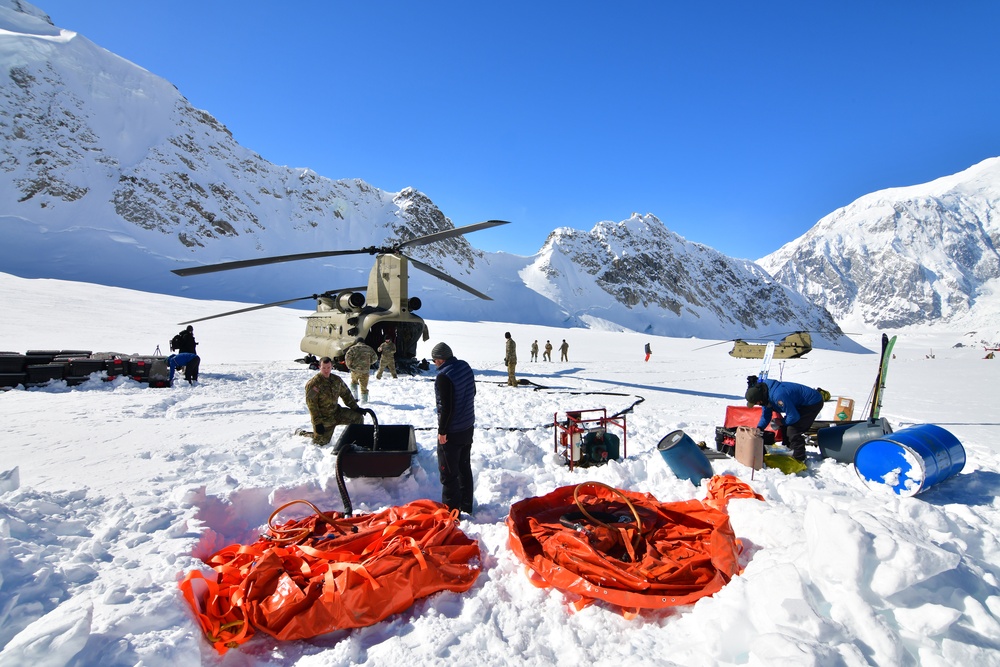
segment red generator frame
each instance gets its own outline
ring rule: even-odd
[[[622,459],[627,458],[627,420],[624,414],[618,416],[608,417],[606,407],[586,410],[566,411],[564,420],[560,420],[558,411],[554,415],[554,452],[567,460],[570,471],[574,468],[573,448],[581,443],[585,433],[599,429],[603,429],[606,433],[609,425],[617,426],[622,432],[621,444],[622,450]],[[594,416],[585,416],[592,413]]]

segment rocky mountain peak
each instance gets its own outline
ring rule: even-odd
[[[758,262],[780,282],[826,308],[840,321],[853,321],[881,328],[896,328],[934,323],[957,323],[977,318],[977,305],[1000,277],[1000,158],[991,158],[960,173],[917,186],[889,189],[867,195],[821,219],[809,232]]]

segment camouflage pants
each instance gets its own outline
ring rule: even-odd
[[[313,428],[314,428],[313,443],[321,446],[329,444],[333,436],[334,427],[338,425],[359,424],[363,422],[363,414],[354,411],[348,408],[336,406],[330,414],[323,415],[321,422],[314,423]],[[324,427],[324,433],[320,434],[316,432],[316,425],[322,423]]]
[[[359,385],[361,394],[368,394],[368,386],[370,375],[370,371],[366,370],[361,372],[355,371],[351,371],[351,385]]]
[[[508,386],[517,386],[518,383],[515,374],[516,362],[514,363],[510,363],[507,365],[508,377]]]
[[[394,359],[382,359],[378,370],[376,374],[376,379],[382,379],[383,371],[387,369],[390,373],[393,378],[396,378],[397,376]]]

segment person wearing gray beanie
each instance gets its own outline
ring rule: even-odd
[[[471,468],[471,449],[473,441],[475,420],[474,401],[476,391],[474,374],[468,363],[454,357],[451,348],[442,342],[433,347],[431,357],[438,371],[435,381],[435,392],[438,421],[438,439],[437,453],[442,489],[442,502],[450,508],[469,515],[473,513],[474,480]]]
[[[452,349],[444,342],[440,342],[432,348],[431,354],[432,360],[435,359],[447,360],[453,357]]]
[[[768,379],[758,382],[756,377],[752,377],[747,379],[749,385],[745,395],[748,406],[762,405],[761,416],[756,428],[762,431],[770,422],[774,413],[784,413],[784,443],[791,450],[793,458],[803,463],[806,459],[806,447],[805,434],[809,431],[824,405],[824,397],[818,390],[797,383]]]

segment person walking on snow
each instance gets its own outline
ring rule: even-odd
[[[364,339],[359,337],[354,345],[348,349],[345,355],[345,364],[351,374],[351,390],[355,398],[359,398],[358,390],[360,386],[360,399],[361,403],[367,403],[369,398],[368,385],[372,365],[376,363],[378,359],[376,352],[369,346],[364,343]]]
[[[565,339],[563,339],[559,349],[561,353],[561,361],[568,361],[568,350],[569,346]]]
[[[824,399],[818,390],[800,384],[770,379],[761,382],[752,377],[750,385],[746,391],[745,397],[749,406],[759,405],[764,407],[757,428],[761,432],[770,423],[774,412],[784,413],[785,443],[792,452],[793,459],[803,463],[806,459],[805,444],[805,434],[811,427],[824,405]]]
[[[537,360],[539,348],[538,342],[536,339],[531,345],[530,349],[531,359],[532,362],[536,362]]]
[[[547,340],[544,349],[543,356],[543,360],[547,361],[551,361],[551,355],[553,347],[550,341]]]
[[[508,386],[517,386],[518,383],[515,376],[515,370],[517,361],[516,352],[516,344],[509,332],[505,332],[505,353],[504,364],[506,365],[508,373]]]
[[[651,347],[649,343],[647,343],[646,342],[644,352],[645,350],[645,361],[648,362],[651,355]]]
[[[380,355],[380,365],[376,375],[376,379],[381,379],[384,371],[388,369],[393,378],[397,378],[394,356],[396,351],[396,348],[391,339],[387,337],[384,342],[377,348]]]
[[[435,392],[438,421],[437,453],[442,489],[442,503],[455,510],[471,515],[473,511],[474,480],[471,468],[471,449],[473,441],[475,420],[474,403],[476,392],[474,374],[468,363],[454,357],[451,348],[441,341],[432,349],[431,358],[438,371],[435,381]]]

